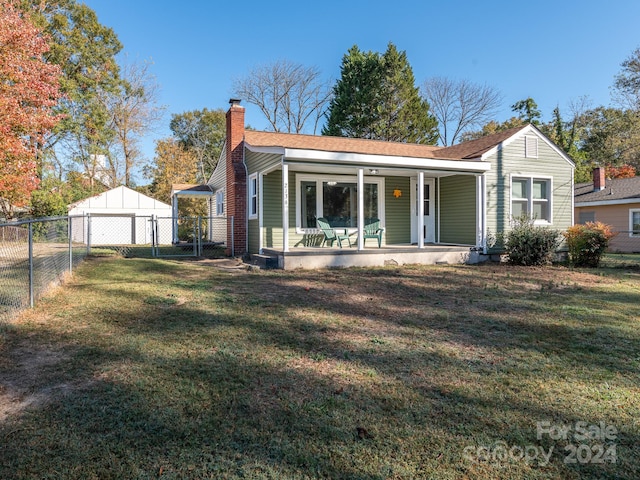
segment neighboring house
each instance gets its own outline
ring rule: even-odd
[[[576,184],[575,189],[575,217],[577,223],[585,223],[591,221],[596,221],[611,225],[612,229],[619,234],[610,241],[609,249],[614,252],[640,252],[640,177],[616,179],[605,179],[605,168],[600,167],[593,170],[593,182]]]
[[[340,266],[479,261],[492,252],[490,238],[509,229],[512,217],[527,213],[538,223],[562,230],[573,224],[573,161],[534,126],[528,125],[450,147],[446,147],[333,137],[264,132],[245,130],[244,107],[233,99],[227,115],[227,136],[225,150],[208,183],[213,191],[212,215],[227,218],[227,244],[237,256],[245,253],[277,256],[281,269]],[[354,248],[321,248],[323,236],[315,223],[318,217],[326,217],[334,228],[350,233]],[[364,224],[373,218],[379,218],[384,229],[381,249],[374,240],[364,244]]]
[[[151,244],[151,217],[155,216],[165,220],[162,224],[164,228],[159,228],[160,243],[171,244],[172,240],[172,210],[171,206],[123,186],[119,186],[95,196],[77,202],[69,206],[69,216],[86,216],[83,220],[72,219],[72,240],[76,242],[94,245],[118,245]]]

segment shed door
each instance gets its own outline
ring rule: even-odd
[[[95,214],[90,216],[91,242],[92,245],[128,245],[135,244],[135,215],[101,214]]]

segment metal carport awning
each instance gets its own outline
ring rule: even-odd
[[[213,196],[213,192],[210,186],[206,184],[173,184],[171,192],[171,202],[173,222],[173,242],[178,243],[178,197],[204,198],[208,198],[210,202]]]

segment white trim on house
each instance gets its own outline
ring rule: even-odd
[[[577,208],[584,207],[600,206],[613,205],[622,205],[627,204],[640,203],[640,197],[636,197],[634,198],[623,199],[613,200],[608,200],[585,202],[575,202],[574,206]]]
[[[256,153],[261,153],[281,155],[285,154],[285,148],[278,146],[253,146],[245,141],[244,144],[247,150]]]
[[[263,208],[264,204],[264,197],[263,193],[264,189],[264,172],[260,172],[258,178],[258,221],[259,227],[258,234],[259,238],[258,243],[258,250],[261,255],[263,253],[264,241],[264,234],[263,230],[264,224],[264,212]]]
[[[522,135],[533,134],[537,135],[541,139],[553,150],[559,155],[568,163],[573,167],[575,167],[575,163],[571,159],[566,153],[550,141],[545,135],[532,125],[528,125],[521,130],[505,140],[498,145],[492,148],[480,156],[479,159],[484,161],[489,157],[495,154],[506,147],[511,143],[519,139]]]
[[[434,221],[436,232],[435,243],[440,243],[440,236],[441,232],[440,217],[440,177],[435,177],[434,180],[435,211],[435,221]]]
[[[357,172],[357,219],[357,247],[358,251],[364,250],[364,237],[363,239],[364,231],[364,172],[363,168],[359,168]]]
[[[508,189],[509,193],[509,218],[513,220],[513,198],[512,191],[514,179],[521,179],[528,180],[527,205],[528,216],[531,218],[533,211],[533,206],[534,202],[533,195],[533,181],[538,180],[543,180],[548,182],[547,197],[547,202],[548,220],[535,220],[533,224],[546,226],[553,225],[553,177],[549,176],[534,174],[519,174],[511,173],[509,176],[509,185]]]
[[[287,148],[281,147],[266,147],[252,146],[245,142],[246,148],[252,152],[283,155],[283,162],[291,163],[297,160],[303,163],[312,162],[326,162],[332,164],[337,163],[343,166],[381,166],[420,169],[426,171],[430,169],[443,170],[448,170],[452,173],[481,173],[491,170],[491,164],[482,160],[453,160],[395,156],[352,153]]]
[[[283,238],[283,252],[289,252],[289,168],[288,164],[283,161],[282,166],[282,216]]]
[[[418,234],[417,239],[417,245],[420,250],[424,248],[425,235],[424,237],[424,185],[425,179],[423,171],[419,171],[417,179],[417,226],[418,224],[417,231]],[[430,207],[431,210],[431,204]]]
[[[476,213],[476,223],[477,227],[476,236],[476,246],[486,248],[486,206],[485,197],[486,193],[485,182],[485,175],[478,175],[476,178],[476,200],[477,204]]]
[[[302,208],[301,199],[303,198],[302,189],[302,182],[308,182],[315,181],[317,186],[316,189],[316,211],[319,217],[323,210],[322,199],[322,183],[331,181],[349,183],[357,183],[358,179],[357,175],[326,175],[295,173],[296,203],[295,208],[296,218],[295,230],[297,234],[317,233],[317,228],[302,228]],[[376,184],[378,187],[378,215],[381,221],[381,227],[384,228],[385,218],[385,178],[376,176],[367,176],[363,175],[364,184]],[[350,231],[355,232],[357,229],[350,228]]]
[[[285,160],[295,160],[315,162],[319,162],[338,163],[342,165],[351,164],[354,166],[400,166],[406,168],[414,168],[422,170],[435,169],[449,169],[453,172],[457,173],[472,172],[482,173],[491,169],[491,163],[477,160],[469,161],[406,157],[338,152],[332,152],[312,150],[292,149],[285,149]]]
[[[439,178],[429,176],[424,172],[418,172],[417,176],[410,177],[410,197],[411,209],[410,207],[411,219],[410,223],[411,229],[411,243],[415,243],[419,248],[420,242],[418,233],[422,232],[422,244],[427,243],[439,243],[440,235],[440,201]],[[424,208],[424,204],[427,196],[425,186],[429,186],[429,209],[428,213]],[[421,173],[423,174],[422,187],[422,194],[419,187],[420,183],[419,178]],[[421,226],[419,220],[421,217],[423,220]],[[422,209],[422,215],[419,214]]]
[[[633,223],[633,214],[636,213],[640,213],[640,208],[633,208],[629,209],[629,237],[634,237],[632,238],[640,237],[640,233],[634,235],[634,231],[638,231],[639,230],[634,230]]]
[[[487,180],[486,175],[482,175],[482,185],[483,193],[482,191],[483,203],[481,204],[482,212],[482,226],[483,224],[482,232],[481,247],[482,245],[484,255],[488,253],[487,236],[488,238],[487,213],[487,202],[488,204],[487,195]]]
[[[254,220],[258,218],[259,201],[258,176],[257,171],[248,176],[247,195],[247,215],[249,220]],[[255,198],[255,202],[253,201]]]
[[[571,225],[575,225],[575,196],[573,193],[571,196]],[[572,173],[570,181],[571,187],[571,192],[575,192],[575,185],[574,176]]]
[[[224,187],[217,190],[215,194],[215,198],[216,208],[215,216],[219,217],[225,215],[225,189]]]

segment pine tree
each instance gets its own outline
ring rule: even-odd
[[[363,52],[355,44],[342,59],[341,76],[334,87],[334,97],[330,104],[327,123],[322,133],[326,135],[428,144],[435,144],[438,138],[437,121],[430,112],[428,103],[421,98],[405,52],[399,52],[391,42],[385,53]]]

